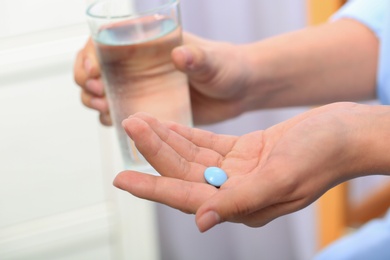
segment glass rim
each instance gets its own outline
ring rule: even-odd
[[[99,15],[95,15],[91,13],[91,9],[99,3],[107,2],[110,0],[98,0],[89,5],[86,11],[86,15],[89,17],[99,19],[116,19],[133,18],[137,18],[155,13],[158,11],[162,10],[179,5],[180,1],[181,0],[167,0],[167,3],[161,5],[161,6],[154,8],[149,9],[141,12],[137,12],[132,14],[119,15],[107,16]]]

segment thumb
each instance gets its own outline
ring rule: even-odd
[[[177,69],[187,74],[193,82],[207,82],[211,80],[217,74],[219,67],[216,61],[216,57],[212,58],[212,49],[208,48],[208,49],[192,45],[183,45],[176,48],[172,52],[172,59],[174,64]]]
[[[270,205],[273,199],[269,196],[272,194],[272,185],[263,185],[260,183],[255,183],[253,178],[249,178],[236,186],[227,188],[222,187],[218,192],[203,204],[196,212],[196,221],[199,231],[204,232],[210,229],[216,225],[225,221],[242,223],[251,218],[250,215],[258,210],[263,209]]]

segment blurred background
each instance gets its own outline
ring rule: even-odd
[[[88,34],[84,13],[86,2],[79,0],[0,0],[0,243],[0,259],[135,259],[140,260],[245,259],[310,259],[322,244],[323,216],[316,203],[299,212],[277,219],[265,227],[254,229],[239,224],[223,224],[204,234],[199,233],[194,222],[194,217],[153,203],[136,199],[112,186],[113,177],[123,169],[113,129],[101,126],[96,112],[83,107],[80,101],[80,91],[74,82],[72,69],[76,54],[86,41]],[[184,29],[207,38],[238,43],[250,42],[301,28],[324,19],[344,1],[269,0],[248,0],[244,1],[222,0],[182,0],[182,16]],[[247,113],[236,119],[203,128],[216,132],[239,135],[252,131],[266,128],[309,109],[305,107]],[[370,189],[381,183],[377,178],[366,178],[340,190],[341,195],[330,200],[331,207],[345,204],[347,194],[359,199]],[[327,212],[344,228],[345,218],[335,213],[345,210],[328,208]],[[328,2],[323,6],[317,7],[318,2]],[[316,20],[312,17],[314,11],[317,15]],[[335,236],[342,235],[339,230]]]

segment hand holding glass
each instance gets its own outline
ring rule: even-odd
[[[88,21],[98,56],[112,119],[118,135],[126,169],[140,170],[150,167],[122,128],[121,123],[127,117],[137,112],[146,112],[161,120],[168,120],[191,126],[192,122],[188,84],[186,76],[182,73],[176,70],[171,61],[171,51],[182,43],[182,35],[178,0],[102,0],[94,3],[87,10]]]

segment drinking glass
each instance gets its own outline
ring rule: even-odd
[[[191,126],[192,120],[188,83],[186,75],[176,70],[171,60],[171,51],[176,47],[182,44],[182,31],[180,19],[179,0],[100,0],[91,4],[87,10],[87,19],[94,44],[96,48],[112,119],[118,137],[125,168],[136,170],[144,170],[151,167],[136,148],[133,142],[127,135],[121,125],[122,120],[137,112],[147,112],[162,121],[168,120]]]

